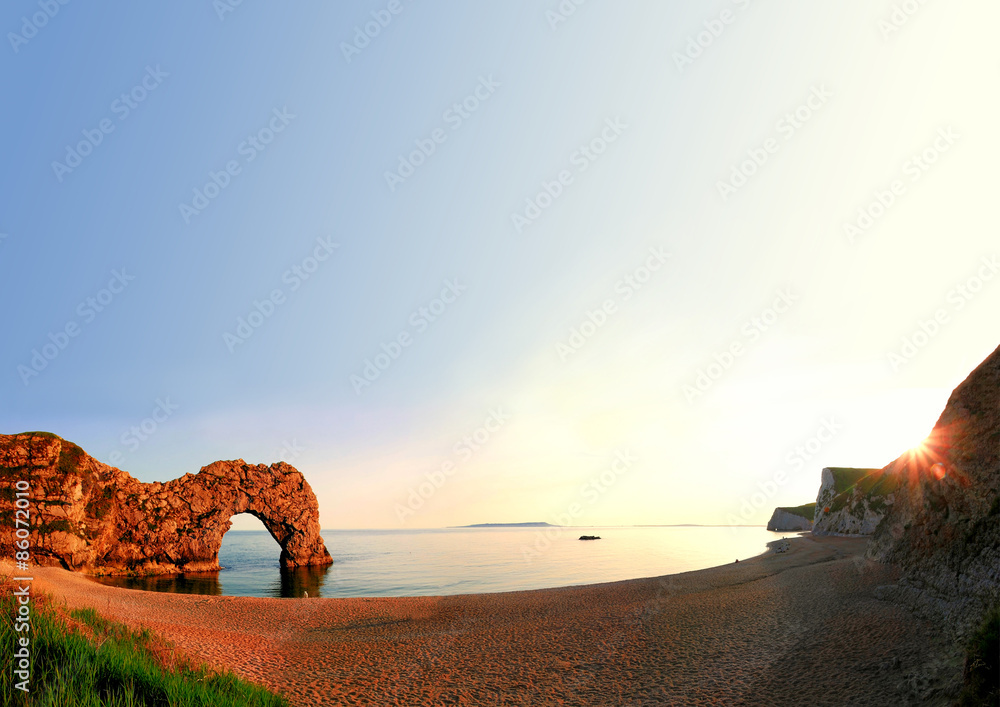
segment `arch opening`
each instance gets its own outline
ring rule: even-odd
[[[230,527],[223,535],[218,554],[218,564],[222,570],[237,566],[279,566],[283,548],[279,540],[258,515],[249,511],[235,514],[229,519]]]
[[[284,560],[287,554],[286,546],[292,536],[291,532],[285,534],[285,546],[275,532],[274,525],[251,510],[233,515],[229,520],[231,527],[223,535],[218,555],[218,563],[221,568],[219,576],[223,594],[245,596],[264,596],[290,598],[319,597],[330,565],[289,567]]]

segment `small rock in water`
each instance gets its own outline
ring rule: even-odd
[[[584,536],[580,536],[579,540],[597,540],[602,538],[600,536],[596,536],[582,535]]]

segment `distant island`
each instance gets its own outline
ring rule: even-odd
[[[524,522],[522,523],[486,523],[458,526],[448,526],[448,528],[487,528],[510,527],[563,527],[544,522]]]

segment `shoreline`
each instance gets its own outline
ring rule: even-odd
[[[683,552],[637,563],[625,562],[607,569],[617,561],[600,556],[594,563],[598,570],[588,570],[569,564],[552,572],[522,572],[518,567],[521,563],[498,557],[495,566],[481,565],[465,573],[460,562],[441,567],[441,581],[436,587],[416,578],[409,589],[419,593],[408,593],[406,580],[397,581],[392,573],[367,565],[344,567],[339,560],[323,567],[271,568],[256,566],[249,570],[234,556],[222,567],[164,572],[136,570],[107,571],[102,568],[77,568],[74,572],[100,583],[138,591],[151,590],[159,592],[203,594],[207,596],[238,596],[262,598],[299,598],[306,589],[310,598],[448,596],[525,591],[597,584],[698,571],[749,560],[772,551],[774,544],[809,531],[763,531],[763,526],[719,526],[719,528],[754,527],[762,531],[747,542],[734,537],[726,558],[714,547],[705,552]],[[606,537],[602,545],[618,543],[620,552],[628,552],[628,544],[618,537]],[[267,530],[243,531],[271,539]],[[428,556],[432,563],[440,563],[441,554]],[[422,569],[415,564],[407,569],[410,575]],[[396,561],[390,555],[389,566],[397,566]],[[292,583],[297,587],[290,590],[284,586]],[[523,545],[527,562],[528,545]],[[292,581],[294,573],[302,573]],[[417,556],[416,551],[404,554]]]
[[[901,687],[931,658],[938,632],[900,607],[874,598],[874,587],[894,582],[898,570],[863,559],[867,538],[813,537],[806,532],[790,538],[787,553],[767,552],[736,563],[658,577],[545,589],[438,596],[286,599],[174,594],[116,588],[59,568],[34,567],[33,592],[48,592],[71,608],[92,607],[108,618],[155,630],[197,660],[228,669],[287,695],[293,704],[510,704],[811,704],[899,704]]]
[[[675,578],[702,572],[715,572],[727,568],[731,565],[748,565],[753,562],[777,554],[772,546],[783,541],[791,542],[800,537],[811,536],[811,531],[787,531],[796,537],[777,538],[764,544],[766,549],[756,555],[720,565],[657,576],[604,581],[536,588],[448,594],[408,595],[397,596],[365,595],[346,597],[310,597],[309,600],[328,600],[341,601],[366,600],[444,599],[458,597],[484,597],[502,594],[519,594],[531,592],[546,592],[577,589],[584,587],[601,587],[618,584]],[[166,574],[105,574],[67,570],[57,566],[33,565],[30,572],[40,576],[52,572],[56,575],[63,573],[69,577],[86,579],[91,583],[101,587],[133,593],[156,595],[200,597],[207,599],[248,599],[285,602],[303,598],[301,597],[259,597],[240,595],[221,595],[139,589],[123,587],[100,581],[108,579],[148,579],[210,575],[216,575],[225,568],[189,571]],[[13,562],[0,558],[0,575],[15,575]],[[47,579],[59,584],[57,577],[42,577],[42,585],[46,584]],[[830,537],[853,538],[857,540],[859,536],[841,535],[831,535]]]

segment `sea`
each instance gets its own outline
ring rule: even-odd
[[[771,532],[760,526],[685,526],[557,527],[553,526],[384,530],[327,530],[320,532],[335,562],[326,568],[281,569],[279,562],[280,548],[268,532],[231,530],[224,536],[219,555],[222,571],[142,578],[110,577],[94,581],[135,589],[181,593],[261,597],[367,597],[427,596],[514,591],[577,585],[665,575],[717,566],[763,554],[769,541],[795,534]],[[580,535],[597,535],[600,540],[579,540]]]

